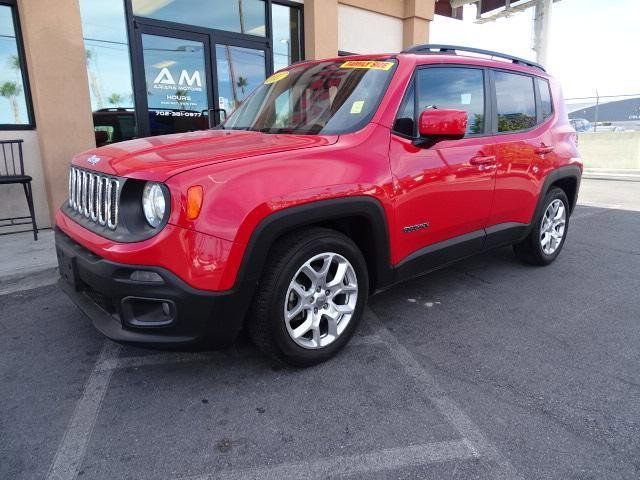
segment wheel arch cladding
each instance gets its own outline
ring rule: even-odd
[[[570,212],[572,212],[577,200],[578,182],[578,178],[574,176],[567,176],[559,179],[555,181],[550,185],[549,189],[556,187],[561,188],[565,193],[569,202]]]
[[[555,187],[561,188],[565,193],[569,201],[570,212],[572,212],[576,204],[581,176],[581,170],[578,166],[572,165],[568,165],[556,169],[550,172],[544,182],[540,192],[537,205],[531,222],[540,215],[544,206],[544,199],[550,190]]]
[[[358,247],[364,256],[369,272],[371,288],[377,288],[392,283],[393,275],[386,218],[383,207],[377,199],[365,196],[350,197],[316,201],[288,208],[272,213],[261,221],[251,235],[239,271],[238,278],[255,284],[260,278],[270,251],[279,238],[301,228],[312,226],[320,226],[333,229],[347,235]]]

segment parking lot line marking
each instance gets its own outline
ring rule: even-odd
[[[76,406],[47,474],[46,480],[72,480],[76,478],[83,461],[88,443],[91,437],[95,422],[110,381],[113,369],[104,369],[103,365],[116,361],[120,350],[119,345],[107,340],[104,344],[92,371],[86,383],[82,394]]]
[[[210,352],[185,353],[173,352],[168,352],[141,356],[125,357],[118,357],[107,359],[96,366],[100,371],[104,371],[125,368],[132,368],[155,365],[173,364],[215,360],[226,356],[224,352],[216,351]],[[379,344],[383,343],[382,339],[376,335],[366,335],[364,336],[354,336],[349,344],[351,346],[368,345]]]
[[[412,353],[400,342],[371,309],[367,308],[366,313],[369,318],[368,321],[377,329],[377,334],[387,346],[392,356],[416,382],[424,391],[427,397],[447,420],[451,423],[464,439],[472,445],[479,457],[495,462],[499,469],[494,474],[494,479],[523,479],[511,464],[486,438],[466,414],[451,400],[446,396],[432,375],[417,361]]]
[[[360,454],[331,457],[307,461],[291,462],[270,466],[231,470],[181,478],[181,480],[214,480],[218,479],[231,480],[249,479],[274,480],[303,480],[322,479],[339,476],[381,471],[448,461],[477,458],[478,454],[465,440],[432,443],[387,449]]]
[[[102,365],[103,370],[111,370],[121,368],[126,368],[168,364],[174,364],[190,362],[209,361],[222,356],[221,352],[182,353],[171,352],[166,353],[152,354],[144,356],[122,357],[114,359]]]

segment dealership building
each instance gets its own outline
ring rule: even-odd
[[[201,129],[218,120],[221,108],[229,112],[272,72],[294,62],[349,53],[396,52],[412,44],[426,42],[434,13],[456,16],[449,0],[54,0],[0,0],[0,140],[22,139],[26,174],[31,176],[36,216],[39,228],[49,228],[54,210],[66,199],[68,165],[73,154],[93,147],[139,137]],[[20,185],[0,185],[0,219],[27,215],[27,205]],[[9,227],[4,220],[2,232],[24,229],[26,225]]]

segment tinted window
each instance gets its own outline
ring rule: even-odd
[[[179,1],[155,0],[132,0],[133,15],[168,21],[254,35],[265,36],[265,5],[263,0],[183,0]]]
[[[528,76],[496,71],[494,74],[497,102],[498,126],[498,132],[516,131],[530,128],[536,125],[536,116],[535,101],[533,85],[533,78]]]
[[[0,124],[11,125],[30,125],[30,121],[25,92],[24,61],[19,52],[18,43],[14,26],[12,7],[0,5]]]
[[[553,110],[550,92],[549,83],[545,80],[540,78],[536,78],[540,95],[540,99],[541,117],[543,120],[551,116]]]
[[[418,98],[418,114],[428,108],[465,110],[468,116],[467,134],[476,134],[484,132],[484,74],[482,69],[460,68],[426,68],[418,70],[417,78]]]

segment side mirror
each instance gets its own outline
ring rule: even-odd
[[[419,119],[418,130],[421,144],[425,144],[432,145],[442,140],[449,140],[460,139],[465,136],[467,127],[467,113],[461,110],[433,109],[429,109],[421,112]]]

